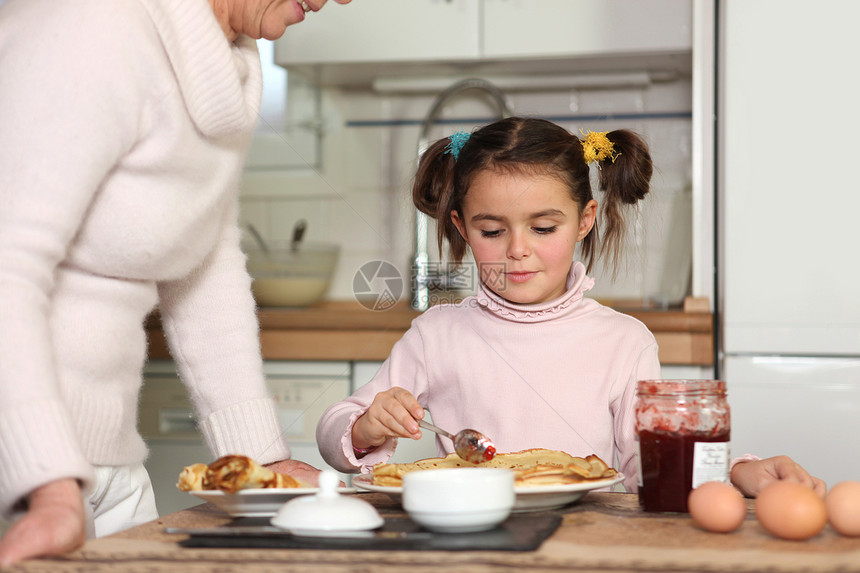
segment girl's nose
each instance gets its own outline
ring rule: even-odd
[[[514,260],[519,260],[528,257],[530,254],[530,247],[524,233],[512,232],[511,235],[511,239],[508,245],[507,252],[507,258]]]

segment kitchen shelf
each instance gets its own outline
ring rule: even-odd
[[[263,308],[258,313],[261,329],[260,337],[263,356],[268,360],[321,360],[382,361],[420,313],[411,309],[405,302],[385,311],[371,311],[354,301],[329,301],[304,309]],[[651,310],[619,309],[643,322],[654,334],[660,347],[659,357],[662,364],[712,366],[714,357],[713,316],[708,310],[691,310],[696,304],[686,304],[687,309]],[[157,316],[153,315],[146,326],[149,343],[149,356],[153,359],[169,359],[170,355]]]

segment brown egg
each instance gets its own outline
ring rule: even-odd
[[[743,522],[747,513],[746,503],[741,493],[728,483],[718,482],[708,482],[699,486],[690,492],[688,499],[688,509],[694,522],[703,529],[713,532],[726,533],[736,530]]]
[[[804,540],[815,536],[823,529],[827,522],[827,511],[824,500],[811,489],[798,483],[779,481],[768,485],[761,491],[755,503],[755,513],[760,523],[768,532],[777,537],[789,540]]]
[[[860,535],[860,482],[852,481],[844,481],[833,486],[825,498],[830,523],[834,530],[843,535],[855,537]]]

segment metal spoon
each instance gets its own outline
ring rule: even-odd
[[[269,249],[265,241],[262,237],[258,230],[250,223],[246,223],[247,228],[251,234],[255,241],[263,252],[268,256],[269,254]]]
[[[455,435],[423,420],[418,421],[419,426],[426,429],[447,437],[454,443],[455,451],[460,458],[475,464],[491,460],[495,455],[496,449],[491,440],[479,432],[471,429],[466,429],[459,432]]]
[[[307,223],[304,219],[300,219],[294,226],[293,231],[291,242],[291,250],[294,252],[298,251],[301,242],[305,233],[307,227]]]

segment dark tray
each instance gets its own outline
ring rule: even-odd
[[[558,514],[543,513],[528,515],[513,515],[494,529],[483,532],[450,534],[426,531],[408,518],[386,518],[384,525],[380,529],[353,537],[312,537],[296,536],[271,526],[267,518],[240,518],[223,527],[196,530],[168,529],[169,533],[190,534],[189,538],[178,543],[183,547],[307,549],[392,550],[433,550],[456,551],[479,550],[508,551],[529,551],[537,549],[560,525],[562,518]]]

